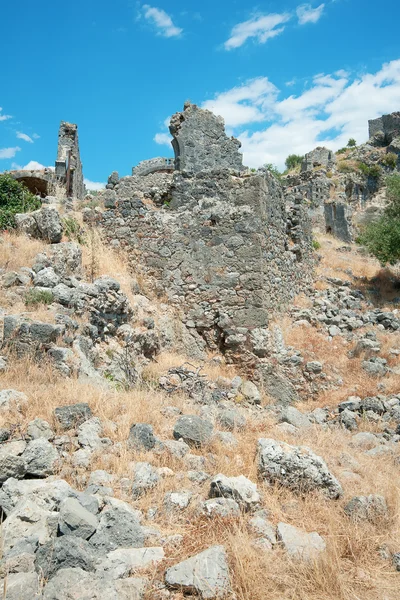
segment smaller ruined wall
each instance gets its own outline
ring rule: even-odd
[[[83,199],[85,192],[85,188],[83,180],[82,165],[80,157],[78,134],[78,128],[76,124],[61,121],[58,136],[58,141],[57,158],[55,164],[55,172],[58,179],[67,185],[67,195],[74,197],[72,198]],[[68,173],[68,166],[69,168],[69,176]]]
[[[324,147],[318,147],[306,154],[301,165],[301,172],[310,171],[317,167],[323,167],[329,170],[335,165],[336,159],[334,152]]]
[[[353,210],[349,205],[338,202],[331,202],[324,205],[326,232],[331,234],[349,244],[352,240],[352,218]]]
[[[159,171],[164,172],[172,172],[175,168],[175,160],[171,158],[156,157],[154,158],[142,161],[136,166],[132,168],[132,176],[145,176]]]
[[[368,121],[369,133],[369,137],[372,138],[378,134],[383,133],[382,144],[387,145],[391,143],[394,138],[400,136],[400,112],[395,112],[387,115],[383,115],[379,118]]]
[[[172,116],[170,124],[170,132],[173,137],[172,143],[175,154],[175,166],[177,170],[195,173],[206,170],[227,168],[239,171],[243,170],[242,156],[239,152],[241,144],[238,140],[225,134],[223,117],[218,117],[211,112],[198,108],[195,104],[186,103],[183,112],[178,112]]]

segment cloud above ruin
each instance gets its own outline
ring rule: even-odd
[[[228,50],[241,47],[246,41],[253,38],[257,42],[263,44],[269,39],[275,37],[284,31],[284,27],[278,27],[288,21],[291,17],[289,13],[283,13],[279,14],[272,14],[256,16],[235,25],[232,29],[229,37],[224,44],[225,49]]]
[[[21,148],[17,146],[15,147],[0,148],[0,159],[9,159],[14,157],[21,149]]]
[[[29,143],[34,143],[33,139],[28,135],[22,132],[17,132],[16,135],[17,138],[20,139],[21,139]]]
[[[145,19],[157,30],[158,35],[169,38],[172,37],[177,37],[181,35],[184,29],[179,28],[173,23],[172,18],[163,10],[146,4],[142,6],[142,14]]]
[[[309,23],[316,23],[321,17],[325,7],[325,4],[320,4],[318,7],[314,8],[309,4],[304,4],[297,7],[296,12],[298,19],[299,24],[302,25]]]
[[[99,182],[95,182],[88,179],[84,178],[84,183],[88,191],[98,191],[105,188],[105,183]]]
[[[400,59],[385,63],[378,72],[353,75],[341,70],[329,75],[317,74],[301,93],[284,97],[281,91],[265,77],[252,79],[241,85],[215,95],[214,99],[205,102],[201,105],[224,117],[227,128],[241,140],[245,165],[256,167],[266,163],[273,163],[282,169],[286,157],[291,153],[304,154],[318,145],[326,145],[334,150],[345,145],[351,136],[361,143],[367,139],[367,120],[397,110],[400,105]]]

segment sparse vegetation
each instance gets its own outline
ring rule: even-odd
[[[289,170],[294,169],[300,165],[304,158],[304,156],[293,154],[291,154],[286,158],[285,163],[287,169]]]
[[[376,164],[374,164],[370,166],[363,162],[359,162],[358,164],[358,168],[361,173],[368,177],[377,178],[382,174],[382,170],[380,166]]]
[[[384,156],[380,159],[380,163],[387,167],[388,167],[393,170],[397,167],[398,158],[397,154],[393,153],[387,153],[383,155]]]
[[[69,241],[75,241],[82,245],[86,243],[84,232],[80,224],[76,218],[69,216],[62,218],[63,227],[65,236],[67,237]]]
[[[276,166],[271,163],[268,163],[264,165],[264,168],[273,175],[276,179],[280,180],[282,176],[282,174],[278,169]]]
[[[9,174],[0,174],[0,230],[15,228],[15,214],[29,212],[40,208],[41,204],[40,199],[34,195],[21,183],[14,179]]]
[[[48,305],[54,302],[54,297],[51,291],[32,288],[25,294],[24,302],[27,307],[36,307],[40,305]]]
[[[357,144],[355,139],[353,138],[351,138],[348,140],[347,147],[352,148],[356,146]]]

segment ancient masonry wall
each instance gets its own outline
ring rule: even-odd
[[[115,206],[103,213],[101,225],[107,238],[112,244],[129,247],[134,270],[140,265],[160,296],[168,295],[169,301],[183,308],[185,325],[196,329],[206,340],[210,347],[233,352],[247,348],[252,351],[261,330],[266,327],[272,314],[288,305],[295,294],[309,285],[312,270],[311,245],[311,233],[300,203],[295,204],[287,215],[280,185],[269,175],[235,176],[224,170],[189,175],[175,172],[170,191],[170,204],[160,209],[135,193],[135,178],[123,178],[113,191]],[[131,184],[131,197],[127,198]]]
[[[55,174],[58,180],[65,184],[67,195],[79,199],[83,199],[85,192],[85,188],[83,180],[82,165],[80,158],[78,135],[78,129],[76,124],[72,124],[61,120],[58,136],[58,143],[57,158],[55,164]]]
[[[390,144],[394,138],[400,136],[400,112],[395,112],[387,115],[383,115],[379,118],[368,121],[369,131],[369,137],[372,138],[376,135],[381,133],[385,134],[382,141],[383,144]]]

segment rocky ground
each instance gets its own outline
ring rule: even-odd
[[[96,230],[89,228],[83,240],[68,241],[56,211],[48,209],[23,225],[25,232],[0,236],[0,312],[3,322],[0,368],[0,505],[2,513],[1,579],[6,600],[72,600],[222,598],[241,600],[395,600],[400,588],[399,442],[400,438],[400,290],[398,279],[352,246],[321,236],[315,285],[258,337],[255,346],[260,361],[252,373],[226,363],[223,356],[207,353],[203,339],[184,325],[168,305],[155,299],[143,280],[128,271],[126,257],[103,245]],[[53,241],[50,245],[27,234]]]

